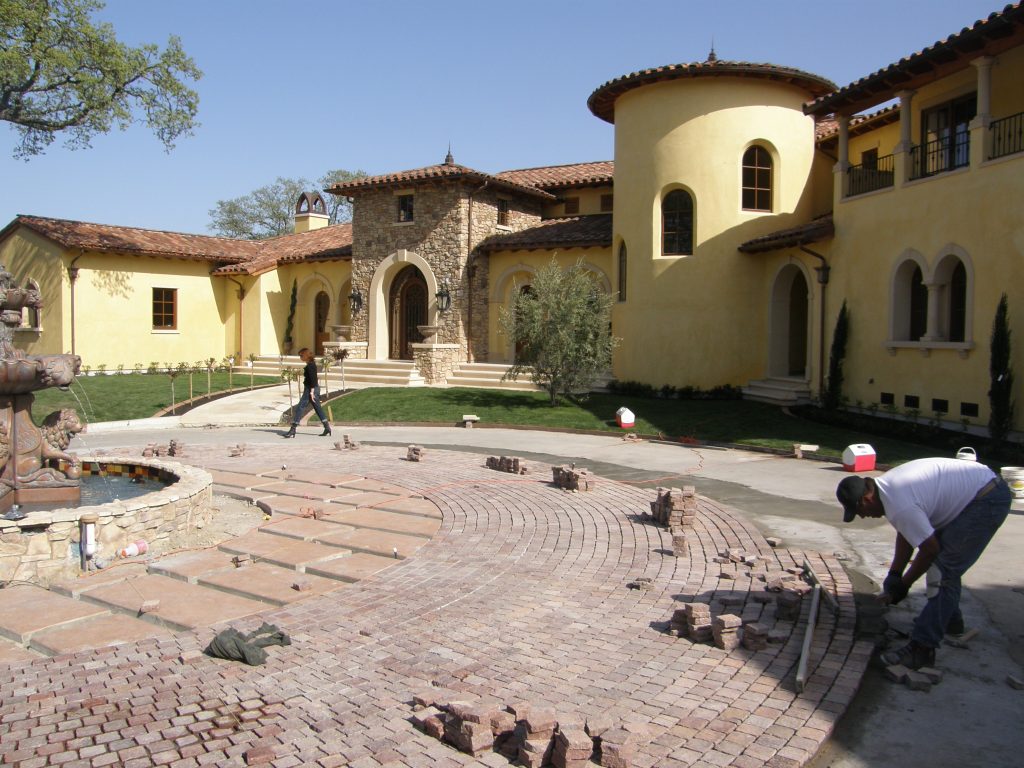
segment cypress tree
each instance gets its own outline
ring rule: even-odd
[[[1005,441],[1012,427],[1014,411],[1014,404],[1012,400],[1013,374],[1010,361],[1011,347],[1011,333],[1008,321],[1008,301],[1004,292],[997,308],[993,324],[990,348],[990,389],[988,393],[990,407],[989,430],[992,440],[998,443]]]
[[[830,351],[828,380],[823,397],[823,405],[826,409],[833,410],[838,409],[842,401],[843,363],[845,357],[849,328],[849,320],[847,307],[845,299],[838,314]]]

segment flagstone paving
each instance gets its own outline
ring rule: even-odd
[[[341,532],[342,524],[423,543],[398,559],[262,532],[247,535],[342,553],[307,565],[305,575],[264,562],[237,569],[230,562],[230,548],[174,555],[160,576],[152,573],[72,592],[89,601],[105,595],[113,609],[137,612],[150,593],[161,602],[155,613],[128,617],[152,626],[169,595],[185,588],[216,594],[221,606],[189,631],[31,661],[10,657],[25,649],[0,649],[0,763],[13,765],[238,766],[253,764],[406,768],[509,764],[496,752],[472,758],[418,731],[410,722],[413,696],[427,688],[551,708],[565,721],[604,715],[639,734],[633,766],[731,765],[782,768],[804,764],[828,736],[858,687],[872,647],[853,638],[855,614],[851,586],[838,560],[818,553],[770,548],[752,525],[702,497],[688,557],[673,557],[671,536],[645,518],[653,493],[603,479],[588,493],[566,493],[550,484],[550,467],[529,464],[529,474],[514,476],[488,470],[480,455],[433,450],[420,463],[404,461],[404,449],[365,446],[358,451],[303,448],[303,473],[270,479],[290,488],[260,505],[272,512],[272,527],[287,512],[299,524],[303,507],[328,508],[317,522]],[[807,686],[798,694],[793,681],[808,616],[808,599],[798,622],[779,622],[762,580],[802,563],[805,556],[839,604],[839,614],[823,613],[814,633]],[[673,611],[690,601],[709,602],[714,615],[729,612],[772,626],[780,642],[758,651],[723,650],[666,633]],[[233,614],[232,600],[250,602],[259,613],[230,623],[246,632],[267,620],[291,636],[292,645],[268,648],[268,663],[257,668],[207,657],[199,652]],[[244,494],[251,477],[298,460],[294,446],[258,445],[229,460],[227,446],[195,448],[184,461],[240,476],[221,476],[220,486]],[[352,475],[371,481],[354,490],[390,499],[376,508],[337,508],[300,484],[318,486],[315,472],[352,489]],[[278,608],[213,588],[240,589],[249,573],[250,591],[279,601],[297,580],[308,580],[305,597]],[[730,547],[761,555],[763,561],[753,567],[716,564],[712,559]],[[358,582],[318,594],[320,576],[336,584],[347,577]],[[431,503],[441,517],[418,513],[417,499]],[[25,642],[37,631],[11,621]],[[437,533],[398,526],[432,522]],[[651,589],[629,588],[639,576],[649,578]],[[162,585],[148,592],[141,583]]]

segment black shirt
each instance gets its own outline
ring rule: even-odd
[[[304,370],[304,376],[303,380],[305,388],[310,389],[316,388],[318,385],[318,374],[315,360],[311,360],[306,363]]]

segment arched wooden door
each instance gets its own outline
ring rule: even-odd
[[[315,322],[314,327],[315,331],[314,350],[314,355],[322,355],[324,351],[324,342],[328,341],[330,335],[327,329],[327,324],[330,308],[330,299],[328,294],[321,290],[317,295],[315,301]]]
[[[417,326],[426,324],[428,307],[426,280],[416,267],[410,266],[402,270],[393,281],[389,296],[389,358],[395,359],[413,360],[411,344],[423,342],[423,337]]]

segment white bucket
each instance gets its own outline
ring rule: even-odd
[[[971,447],[962,447],[957,452],[955,458],[967,461],[977,461],[977,456],[975,450]]]
[[[1001,475],[1013,493],[1014,498],[1020,499],[1024,499],[1024,467],[1001,467]]]

